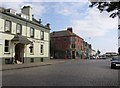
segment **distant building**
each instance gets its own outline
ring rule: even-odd
[[[117,53],[115,52],[107,52],[105,53],[106,57],[118,56],[117,55]]]
[[[19,14],[14,11],[16,10],[10,9],[0,8],[0,43],[0,59],[2,59],[2,63],[5,64],[10,64],[14,62],[15,61],[19,61],[21,63],[28,63],[44,61],[49,60],[49,35],[50,29],[49,24],[45,25],[45,26],[41,24],[41,22],[35,19],[32,14],[32,8],[29,6],[25,6],[21,9],[21,13]]]
[[[66,57],[72,59],[78,58],[82,59],[83,57],[83,40],[84,42],[83,38],[80,37],[74,33],[73,34],[73,30],[70,26],[70,28],[66,28],[68,29],[66,30],[61,31],[53,32],[50,34],[51,42],[51,56],[53,56],[55,58],[64,58]]]
[[[96,56],[96,51],[92,49],[91,52],[91,56]]]
[[[87,43],[87,42],[84,41],[83,46],[83,53],[84,59],[90,59],[91,54],[92,50],[92,45]]]

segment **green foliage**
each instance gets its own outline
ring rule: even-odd
[[[101,53],[98,49],[97,52],[98,55]]]
[[[110,16],[110,17],[115,18],[116,16],[120,17],[120,0],[117,1],[119,2],[111,2],[113,1],[109,2],[111,1],[107,2],[91,2],[91,6],[90,4],[89,7],[93,7],[96,6],[100,11],[101,12],[105,11],[109,12],[113,12],[112,13]]]

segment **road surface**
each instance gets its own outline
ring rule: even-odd
[[[66,60],[65,62],[51,65],[37,67],[29,68],[20,69],[12,70],[3,71],[2,77],[2,82],[3,86],[118,86],[119,84],[118,80],[119,76],[119,69],[111,69],[110,66],[110,59],[106,59],[108,60]]]

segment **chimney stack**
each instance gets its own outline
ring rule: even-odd
[[[50,28],[50,24],[48,23],[47,22],[46,27]]]
[[[72,33],[73,32],[72,27],[70,27],[66,29],[68,30],[66,31],[70,31]]]
[[[32,10],[31,6],[24,6],[21,10],[22,13],[28,16],[29,16],[29,20],[33,21],[32,20]]]

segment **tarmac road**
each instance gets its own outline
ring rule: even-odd
[[[13,70],[9,70],[3,71],[2,80],[2,85],[5,86],[118,86],[120,81],[119,81],[118,77],[120,76],[118,74],[120,69],[111,69],[110,66],[110,59],[105,59],[107,60],[65,60],[67,61],[62,63],[50,65],[37,67],[29,68],[17,69]]]

